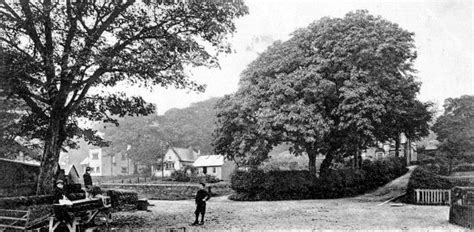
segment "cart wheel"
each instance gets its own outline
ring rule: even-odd
[[[101,212],[97,214],[94,219],[93,222],[94,225],[101,226],[103,225],[108,226],[112,219],[111,214],[110,212]]]

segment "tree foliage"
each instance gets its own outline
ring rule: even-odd
[[[22,0],[13,2],[0,0],[0,39],[1,57],[6,60],[7,67],[3,68],[1,78],[7,79],[9,92],[25,102],[30,111],[24,118],[33,136],[45,141],[38,187],[38,194],[50,191],[56,171],[60,149],[74,135],[84,136],[96,145],[101,145],[101,139],[91,130],[79,128],[77,118],[84,118],[96,121],[117,122],[113,116],[138,115],[146,115],[152,113],[154,109],[153,105],[146,103],[141,97],[127,96],[123,93],[93,92],[89,90],[114,86],[118,83],[134,84],[146,87],[159,86],[171,86],[201,91],[204,87],[188,78],[184,68],[195,66],[217,67],[216,53],[231,52],[226,36],[235,31],[233,20],[247,13],[247,7],[240,1],[216,2],[208,1],[183,4],[164,4],[160,1],[137,1],[133,0],[117,1],[32,1]]]
[[[111,124],[102,124],[96,127],[97,130],[103,133],[104,140],[110,141],[110,146],[106,149],[109,154],[123,153],[126,152],[133,161],[139,163],[146,165],[157,164],[167,150],[170,145],[180,147],[187,147],[191,146],[205,154],[209,154],[212,152],[211,141],[211,135],[214,128],[215,112],[214,107],[219,98],[212,98],[208,100],[191,104],[191,106],[181,109],[173,109],[169,110],[163,115],[151,115],[139,117],[126,117],[119,119],[119,127],[109,126]],[[131,149],[126,150],[129,144]]]
[[[310,171],[315,172],[315,156],[320,153],[326,156],[321,168],[321,173],[329,168],[333,159],[337,156],[357,155],[359,151],[379,141],[386,141],[397,136],[402,132],[414,137],[426,134],[431,114],[428,110],[429,104],[419,102],[415,97],[419,90],[420,83],[415,80],[413,62],[416,57],[413,34],[386,20],[371,15],[364,11],[349,12],[344,18],[323,18],[302,29],[296,30],[288,41],[275,43],[250,64],[242,74],[239,91],[233,96],[229,97],[221,104],[223,108],[218,115],[218,126],[215,142],[217,152],[233,157],[252,155],[265,159],[265,154],[271,147],[284,142],[291,143],[296,154],[308,153]]]
[[[445,100],[444,109],[444,114],[437,119],[433,127],[433,131],[437,134],[437,138],[440,143],[437,150],[446,155],[450,162],[449,167],[449,174],[452,171],[453,163],[456,159],[461,160],[474,157],[474,96],[470,95],[465,95],[458,98],[449,98]]]

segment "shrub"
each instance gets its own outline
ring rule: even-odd
[[[453,172],[469,172],[474,171],[474,165],[468,164],[462,164],[460,165],[456,166],[458,167],[453,168]]]
[[[331,169],[325,175],[318,178],[313,177],[308,171],[265,171],[258,169],[252,169],[248,171],[236,170],[231,177],[231,187],[236,193],[229,199],[238,200],[273,200],[323,198],[335,198],[352,196],[366,192],[382,185],[407,172],[403,160],[398,158],[392,158],[373,162],[365,160],[361,170],[349,168]]]
[[[415,189],[451,189],[454,185],[450,181],[422,168],[423,167],[417,167],[412,173],[407,188],[407,194],[406,201],[409,203],[413,203]]]
[[[220,179],[212,175],[205,175],[205,182],[208,183],[217,183],[221,181]]]
[[[184,182],[189,182],[191,179],[187,174],[185,170],[176,170],[171,174],[171,178],[173,181]]]

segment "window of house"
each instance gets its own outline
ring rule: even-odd
[[[92,152],[92,159],[94,160],[98,160],[99,158],[99,153],[98,152],[94,152],[93,154]]]
[[[207,167],[203,167],[203,173],[206,174],[207,174]]]
[[[216,173],[216,167],[213,167],[213,173]]]
[[[166,170],[170,170],[174,169],[174,163],[172,162],[166,162],[165,164],[165,168]]]
[[[100,167],[96,167],[96,172],[99,173],[100,173]]]
[[[126,174],[128,172],[127,167],[122,167],[122,171],[120,171],[124,174]]]

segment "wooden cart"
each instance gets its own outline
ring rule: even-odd
[[[87,199],[83,199],[75,201],[72,201],[72,205],[68,205],[54,204],[54,216],[49,217],[49,231],[51,232],[55,230],[58,226],[65,226],[71,232],[77,231],[79,226],[82,230],[97,224],[96,219],[101,218],[105,223],[107,227],[111,219],[111,202],[110,197],[103,196],[99,198]]]

